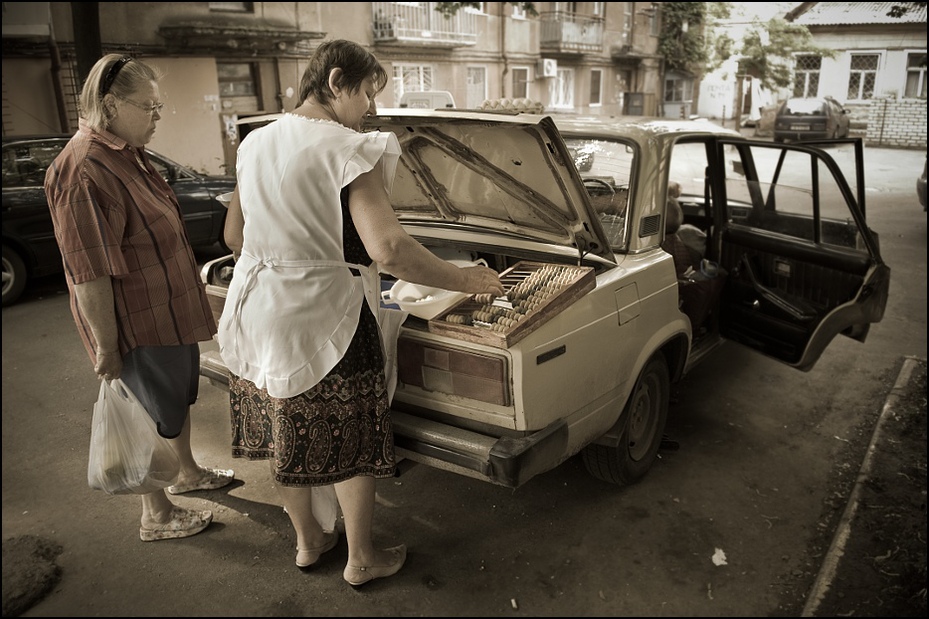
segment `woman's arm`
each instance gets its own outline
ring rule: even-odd
[[[236,187],[230,202],[228,205],[224,228],[224,241],[227,247],[231,249],[235,258],[238,258],[242,250],[244,235],[244,218],[239,197],[238,188]]]
[[[504,291],[496,270],[481,266],[460,268],[436,256],[414,239],[402,228],[390,203],[383,181],[382,163],[379,162],[372,170],[358,177],[350,184],[349,209],[355,226],[368,253],[381,269],[397,278],[414,283],[470,293],[502,295]]]
[[[91,281],[75,285],[74,290],[78,305],[93,334],[96,345],[96,357],[95,372],[102,378],[116,378],[120,376],[123,364],[118,344],[118,333],[111,276],[103,276]]]

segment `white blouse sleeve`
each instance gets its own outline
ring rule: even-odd
[[[395,176],[397,163],[401,152],[401,148],[395,134],[391,132],[372,131],[361,135],[357,149],[345,168],[342,186],[347,185],[358,176],[371,170],[379,160],[383,160],[384,184],[389,194]]]

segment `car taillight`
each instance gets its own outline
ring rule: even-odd
[[[398,380],[402,383],[423,389],[471,399],[492,404],[506,406],[511,403],[510,382],[505,359],[476,352],[466,351],[405,338],[398,340],[397,354],[398,366]]]

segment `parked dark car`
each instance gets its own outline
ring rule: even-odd
[[[774,138],[776,142],[844,138],[849,137],[850,123],[848,111],[832,97],[823,98],[791,98],[780,105],[776,114],[774,132]]]
[[[70,139],[70,135],[46,135],[23,137],[2,137],[2,305],[7,306],[18,299],[30,279],[62,272],[63,267],[43,186],[47,168]],[[173,188],[180,204],[191,244],[195,247],[210,247],[223,243],[222,234],[226,209],[216,197],[234,189],[235,177],[204,175],[147,149],[152,164]]]

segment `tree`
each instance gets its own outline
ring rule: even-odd
[[[811,34],[805,26],[791,23],[779,18],[773,18],[766,22],[755,20],[752,27],[746,34],[738,51],[740,57],[738,73],[751,75],[761,81],[762,86],[769,90],[775,90],[788,87],[793,83],[794,58],[795,54],[808,54],[831,58],[836,55],[836,51],[815,45]]]
[[[725,59],[731,55],[733,40],[724,32],[718,32],[712,26],[719,20],[729,16],[731,3],[723,2],[663,2],[661,6],[662,27],[658,45],[658,52],[662,56],[667,69],[684,71],[695,74],[714,70]]]

